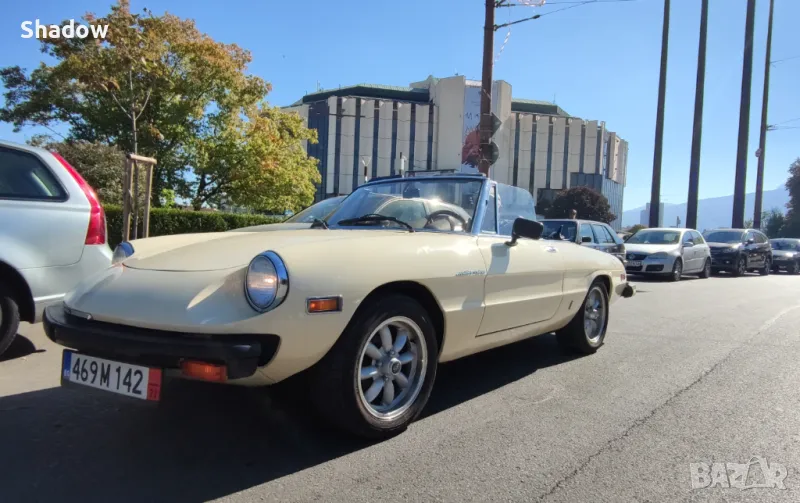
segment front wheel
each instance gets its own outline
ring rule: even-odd
[[[793,262],[788,272],[791,274],[796,274],[800,273],[800,267],[797,262]]]
[[[699,277],[705,279],[710,277],[712,272],[711,267],[711,260],[707,258],[703,268],[703,269],[699,275]]]
[[[567,326],[556,333],[558,343],[564,350],[584,354],[593,354],[604,344],[609,317],[608,294],[604,285],[601,281],[595,281],[591,286],[587,294],[581,309],[574,317]]]
[[[671,273],[669,277],[669,281],[675,282],[679,281],[682,277],[683,271],[682,261],[680,259],[676,259]]]
[[[340,427],[359,436],[376,439],[386,438],[402,432],[422,411],[429,398],[437,370],[438,352],[438,341],[429,313],[414,300],[402,295],[390,295],[381,298],[362,309],[350,323],[334,346],[312,372],[312,397],[320,414]]]
[[[744,257],[740,257],[734,270],[733,271],[733,275],[737,277],[743,276],[746,272],[746,260]]]
[[[767,259],[765,259],[763,268],[759,270],[760,275],[765,276],[770,274],[771,268],[771,261],[768,257]]]
[[[17,304],[14,298],[0,284],[0,356],[6,351],[16,337],[18,327],[20,322],[19,311]]]

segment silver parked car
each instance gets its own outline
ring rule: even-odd
[[[0,355],[6,350],[14,338],[20,321],[39,322],[45,306],[61,301],[65,294],[88,275],[104,270],[111,265],[112,252],[108,245],[105,214],[94,190],[67,161],[57,154],[42,149],[0,140],[0,255]]]
[[[629,274],[660,275],[666,276],[672,281],[679,281],[684,274],[696,274],[703,278],[708,278],[711,274],[711,261],[710,248],[700,233],[693,229],[673,228],[654,228],[640,230],[628,238],[625,243],[627,263],[626,270]]]

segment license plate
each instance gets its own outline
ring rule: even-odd
[[[638,267],[642,266],[642,261],[628,261],[628,266],[634,267]]]
[[[62,359],[62,383],[74,383],[145,400],[156,401],[160,399],[162,376],[161,369],[151,368],[103,359],[65,350]]]

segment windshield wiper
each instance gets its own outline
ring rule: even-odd
[[[369,223],[392,222],[399,224],[407,228],[411,232],[415,232],[414,227],[408,223],[394,217],[375,214],[370,214],[357,217],[338,221],[338,225],[350,225],[364,223]]]
[[[326,221],[317,217],[311,217],[313,218],[313,222],[310,228],[318,228],[329,229],[329,227]]]

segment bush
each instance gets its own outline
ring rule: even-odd
[[[208,232],[222,232],[239,228],[280,222],[279,218],[260,215],[217,212],[200,212],[188,210],[164,208],[152,208],[150,215],[150,237],[177,234]],[[121,241],[123,225],[122,207],[114,205],[105,205],[105,210],[107,222],[109,245],[113,248]],[[140,232],[142,227],[142,220],[140,216],[139,223]]]

